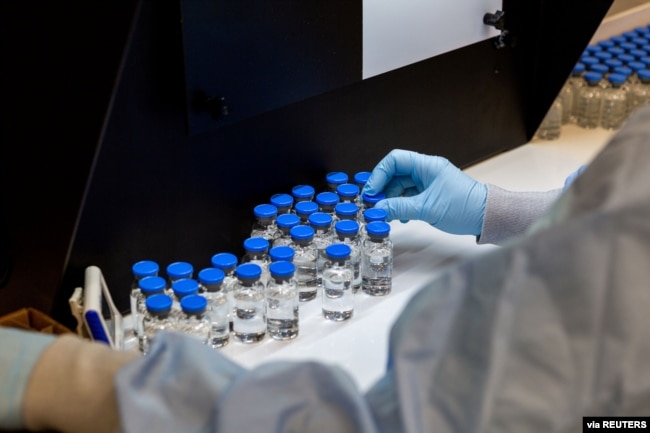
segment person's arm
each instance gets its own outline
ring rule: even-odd
[[[500,244],[524,232],[544,213],[563,191],[562,189],[543,192],[515,192],[479,182],[467,175],[445,158],[396,149],[392,151],[376,165],[364,189],[364,193],[373,194],[383,191],[388,198],[379,202],[374,206],[387,210],[388,220],[400,220],[404,222],[413,219],[425,221],[435,227],[448,233],[477,236],[477,242],[481,244],[491,243]],[[567,178],[567,185],[578,175],[579,171]]]
[[[91,342],[72,335],[55,336],[0,327],[0,429],[14,429],[25,428],[36,431],[48,429],[71,433],[101,432],[114,433],[118,430],[119,420],[115,396],[114,375],[124,365],[140,355],[133,353],[116,351],[103,344]]]
[[[55,339],[53,336],[34,332],[21,331],[16,329],[0,327],[0,430],[7,429],[21,429],[26,427],[23,412],[23,401],[31,374],[43,352]]]

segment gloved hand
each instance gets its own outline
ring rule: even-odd
[[[443,157],[431,156],[398,149],[392,151],[377,164],[362,192],[369,194],[376,194],[383,191],[388,198],[377,203],[374,207],[386,209],[389,220],[398,219],[404,222],[413,219],[425,221],[435,227],[448,233],[480,235],[485,211],[487,195],[487,186],[468,176]]]

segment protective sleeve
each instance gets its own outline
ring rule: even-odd
[[[542,192],[512,192],[493,185],[487,184],[488,190],[486,206],[481,235],[477,239],[478,244],[500,244],[512,238],[523,234],[540,216],[544,214],[561,194],[563,190],[559,189]]]
[[[0,327],[0,429],[18,429],[26,427],[23,415],[23,400],[30,376],[43,351],[55,340],[54,336],[10,328]]]

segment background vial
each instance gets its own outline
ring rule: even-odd
[[[176,330],[176,325],[175,321],[170,314],[173,300],[169,295],[163,294],[157,294],[149,297],[145,302],[146,312],[143,322],[143,334],[138,338],[140,351],[145,355],[149,353],[150,347],[158,333],[162,331]]]
[[[267,332],[273,339],[280,340],[285,340],[297,338],[299,331],[299,300],[297,283],[294,278],[295,268],[292,262],[284,261],[277,261],[270,264],[269,268],[271,277],[265,292],[266,300],[267,324]]]
[[[203,295],[207,301],[207,308],[206,315],[211,324],[209,344],[214,348],[222,347],[229,343],[230,329],[229,325],[230,317],[230,310],[228,298],[223,288],[223,283],[225,279],[225,275],[224,271],[218,268],[205,268],[199,272],[198,276],[199,280],[199,284],[203,287]]]
[[[354,308],[354,295],[352,291],[352,281],[353,275],[349,261],[351,249],[348,245],[340,243],[336,243],[327,247],[326,253],[329,260],[324,269],[323,276],[322,311],[324,317],[329,320],[336,321],[344,321],[349,319],[353,316]]]
[[[371,222],[366,225],[367,239],[364,240],[361,270],[362,274],[362,289],[364,293],[374,296],[382,296],[390,293],[392,286],[392,273],[393,251],[392,242],[389,237],[390,229],[390,224],[383,222]]]
[[[233,338],[238,341],[244,343],[252,343],[262,341],[265,335],[267,326],[266,321],[266,312],[264,294],[264,286],[260,281],[262,270],[260,266],[254,263],[245,263],[238,266],[236,271],[237,279],[234,289],[235,310],[233,322]]]
[[[178,322],[177,327],[179,331],[188,336],[195,339],[203,344],[208,344],[210,339],[211,323],[206,314],[208,303],[206,297],[198,295],[190,295],[186,296],[181,299],[181,306],[182,314]]]
[[[316,298],[318,289],[317,252],[313,244],[313,240],[315,232],[312,227],[304,225],[298,225],[291,229],[292,242],[291,246],[294,250],[295,279],[297,281],[299,293],[299,299],[303,302],[312,300]]]

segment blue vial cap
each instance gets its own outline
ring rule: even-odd
[[[648,45],[644,45],[639,48],[647,53],[650,52],[650,44],[646,44]]]
[[[598,46],[600,45],[593,44],[588,46],[587,46],[585,50],[586,53],[594,53],[602,50],[602,47]]]
[[[646,37],[641,37],[646,34],[644,34],[638,35],[638,33],[637,33],[638,37],[635,38],[630,41],[635,44],[638,47],[643,47],[643,46],[648,44],[648,39],[644,38]]]
[[[574,67],[572,71],[572,74],[575,76],[580,75],[584,72],[586,68],[584,63],[578,62]]]
[[[284,277],[284,278],[293,276],[295,272],[295,266],[293,263],[286,261],[277,261],[269,264],[269,271],[272,276],[277,277]]]
[[[615,68],[623,66],[623,64],[620,60],[614,59],[609,59],[604,62],[604,64],[610,69],[608,70],[613,71]]]
[[[588,84],[591,85],[597,85],[600,81],[602,78],[602,74],[597,72],[590,71],[590,72],[585,73],[584,77]]]
[[[332,206],[336,205],[339,201],[339,195],[333,192],[320,192],[316,197],[316,201],[319,205],[328,206]]]
[[[609,72],[609,67],[603,64],[596,64],[598,65],[593,65],[591,68],[591,72],[595,72],[601,74],[601,78],[603,76]],[[587,79],[586,75],[584,79]]]
[[[626,51],[623,49],[619,47],[614,47],[607,50],[612,56],[617,57],[621,55],[625,54]]]
[[[277,216],[278,210],[276,206],[269,204],[262,204],[255,206],[254,211],[255,216],[259,218],[271,218]]]
[[[184,262],[175,262],[167,266],[166,271],[168,276],[172,279],[187,278],[191,277],[193,271],[193,267],[190,263]]]
[[[599,63],[600,61],[596,57],[590,56],[585,56],[581,58],[581,63],[582,63],[588,68],[589,68],[594,65]]]
[[[619,46],[627,52],[629,52],[636,49],[637,48],[635,44],[630,42],[626,42],[619,45]]]
[[[650,79],[650,70],[648,69],[641,69],[643,70],[639,70],[637,73],[640,79],[646,80]]]
[[[367,182],[372,172],[362,171],[361,172],[357,172],[354,176],[354,182],[358,185],[365,185]]]
[[[332,184],[336,185],[343,184],[348,182],[348,175],[344,172],[331,172],[326,175],[326,181],[328,184]]]
[[[153,313],[159,313],[171,310],[172,305],[173,301],[171,297],[165,294],[156,294],[151,296],[146,299],[145,304],[147,310]]]
[[[609,74],[607,78],[609,82],[613,84],[614,85],[620,85],[626,82],[626,76],[620,74],[616,74],[612,73],[613,74]]]
[[[374,221],[366,224],[366,230],[369,235],[383,237],[388,235],[390,231],[390,226],[388,223],[379,221]]]
[[[166,287],[166,281],[163,277],[157,276],[148,276],[141,278],[138,282],[138,286],[143,293],[147,294],[147,295],[164,291]]]
[[[245,240],[243,245],[245,250],[252,253],[262,253],[267,251],[270,247],[269,241],[262,237],[250,237]]]
[[[637,33],[634,31],[627,31],[622,33],[622,36],[629,40],[636,39],[634,38],[638,37]]]
[[[644,63],[635,61],[634,62],[630,62],[626,65],[634,71],[638,72],[638,71],[646,68],[646,66]]]
[[[219,253],[212,256],[211,261],[212,266],[222,269],[225,272],[229,272],[234,269],[237,265],[238,261],[237,257],[233,254],[229,253]]]
[[[344,260],[350,257],[351,253],[351,249],[349,245],[341,243],[332,244],[327,246],[325,251],[327,256],[331,259],[338,260]]]
[[[309,224],[315,227],[319,227],[319,228],[331,226],[333,219],[331,215],[327,213],[319,212],[315,212],[309,216]]]
[[[625,77],[629,77],[633,72],[634,71],[630,68],[626,66],[619,66],[621,67],[617,67],[614,69],[614,73],[624,75]]]
[[[269,254],[270,259],[274,262],[277,261],[292,261],[295,255],[295,252],[293,248],[287,245],[277,246],[270,249]]]
[[[207,307],[207,300],[205,297],[198,295],[191,295],[184,297],[180,300],[181,310],[187,314],[194,314],[201,313],[205,311]]]
[[[337,187],[337,193],[340,197],[345,198],[354,198],[358,196],[360,192],[359,186],[354,184],[346,183],[347,184],[342,184]]]
[[[357,214],[358,212],[358,207],[356,204],[352,203],[340,203],[335,206],[335,211],[336,215],[340,217],[343,216],[353,216]]]
[[[292,188],[292,194],[296,199],[305,200],[305,199],[310,200],[314,196],[315,192],[314,187],[307,185],[298,185]]]
[[[236,274],[239,279],[246,280],[250,280],[259,279],[262,272],[262,268],[258,265],[254,263],[245,263],[238,266],[236,270]]]
[[[362,201],[369,204],[374,205],[380,201],[386,199],[386,197],[385,193],[381,192],[378,193],[373,195],[367,194],[363,194],[362,197]]]
[[[601,52],[594,53],[593,57],[594,57],[600,60],[601,61],[607,60],[612,58],[612,56],[609,52],[605,51],[599,51]]]
[[[611,48],[615,46],[615,43],[610,40],[604,40],[597,43],[602,49],[606,49]]]
[[[303,216],[307,216],[313,213],[318,211],[318,203],[311,201],[304,201],[297,203],[294,207],[296,214]]]
[[[611,40],[614,44],[619,45],[628,41],[627,40],[624,36],[618,35],[610,38],[610,42]]]
[[[621,61],[625,64],[627,64],[631,63],[635,61],[635,57],[631,55],[627,54],[623,54],[618,56],[617,55],[617,59]]]
[[[368,209],[364,211],[363,215],[365,222],[380,221],[384,221],[387,219],[388,215],[386,210],[378,208],[371,208],[373,209]]]
[[[297,241],[304,240],[308,240],[313,239],[315,232],[313,228],[309,226],[305,225],[299,225],[291,228],[290,233],[292,239]]]
[[[288,208],[292,206],[294,199],[290,194],[280,193],[272,196],[270,199],[271,204],[279,208]]]
[[[132,272],[134,276],[139,277],[156,276],[159,271],[159,266],[156,262],[147,260],[143,260],[133,264],[132,268]]]
[[[647,57],[648,53],[644,50],[638,49],[633,49],[628,53],[638,59],[640,59],[646,57]]]
[[[206,268],[201,270],[198,275],[199,282],[203,284],[221,284],[225,278],[225,274],[223,270],[215,267],[213,268]]]
[[[296,226],[300,223],[300,219],[297,215],[293,214],[284,214],[278,216],[276,220],[276,225],[281,228],[288,228]]]
[[[344,220],[340,221],[337,221],[335,225],[335,230],[337,234],[344,235],[354,235],[358,234],[359,230],[359,225],[356,221],[352,220]]]
[[[650,65],[650,57],[646,56],[647,57],[643,57],[639,59],[638,60],[638,61],[644,63],[646,66]]]
[[[198,293],[199,287],[198,281],[190,278],[183,278],[172,283],[172,289],[175,295],[179,298],[189,295]]]

